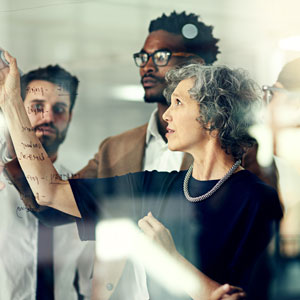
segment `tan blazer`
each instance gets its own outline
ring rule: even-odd
[[[93,159],[89,161],[88,165],[76,174],[76,177],[85,178],[97,178],[119,176],[129,173],[132,173],[142,171],[143,161],[145,151],[146,141],[147,123],[141,126],[130,130],[115,136],[110,137],[106,139],[100,144],[98,152]],[[185,154],[183,160],[181,167],[181,170],[186,170],[191,164],[193,160],[189,154]]]

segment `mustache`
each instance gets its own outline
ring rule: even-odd
[[[33,128],[35,132],[38,130],[43,131],[43,128],[40,127],[48,127],[54,130],[55,130],[56,133],[58,133],[58,129],[55,127],[53,123],[44,123],[40,124],[36,126]]]
[[[159,77],[156,76],[151,73],[148,73],[144,74],[141,78],[141,82],[140,80],[141,84],[142,84],[145,77],[146,77],[150,78],[149,77],[154,79],[158,82],[161,83],[165,83],[165,80],[163,76],[163,78]]]

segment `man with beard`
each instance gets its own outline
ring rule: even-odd
[[[32,207],[25,207],[16,189],[9,183],[2,173],[0,179],[0,191],[1,199],[0,222],[1,233],[0,242],[0,299],[22,299],[26,300],[41,299],[45,300],[52,299],[88,299],[91,295],[91,277],[94,258],[94,242],[81,242],[78,235],[77,228],[74,223],[60,226],[53,229],[45,226],[30,212],[36,208]],[[59,173],[65,178],[70,176],[70,172],[63,167],[58,161],[58,150],[65,138],[72,116],[73,107],[75,103],[78,85],[78,79],[57,65],[34,70],[21,77],[21,92],[28,117],[36,134]],[[2,147],[2,160],[7,160],[9,156],[13,156],[13,150],[8,144],[8,152]],[[38,145],[23,142],[24,154],[27,148],[34,148]]]

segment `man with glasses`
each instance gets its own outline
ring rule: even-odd
[[[270,153],[269,149],[271,145],[273,157],[270,157],[272,162],[268,169],[279,178],[273,182],[275,187],[278,188],[280,197],[285,209],[285,215],[280,224],[279,241],[276,251],[280,251],[281,259],[280,261],[271,262],[272,256],[268,251],[260,258],[260,263],[254,276],[255,280],[251,292],[248,296],[252,299],[263,300],[276,298],[280,299],[289,296],[290,291],[285,283],[289,281],[289,286],[293,288],[298,286],[296,282],[293,287],[294,278],[289,278],[289,269],[299,270],[297,263],[293,265],[293,258],[299,257],[300,253],[300,194],[299,190],[300,174],[300,161],[299,157],[300,143],[300,57],[288,63],[282,68],[274,85],[270,86],[264,84],[262,87],[266,104],[266,124],[269,132],[272,136],[272,145],[267,144],[270,139],[263,136],[257,136],[259,147],[258,151],[264,153]],[[290,258],[284,262],[283,257]],[[280,257],[276,254],[275,258]]]
[[[300,57],[284,65],[281,71],[276,82],[272,87],[264,86],[265,98],[268,102],[269,124],[272,134],[274,160],[277,168],[279,178],[278,183],[282,202],[284,204],[286,213],[281,225],[281,237],[282,243],[281,251],[284,256],[295,257],[300,255],[300,194],[299,190],[300,174],[300,158],[299,158],[300,144]]]
[[[267,104],[268,116],[268,122],[272,135],[272,146],[276,167],[281,166],[282,158],[288,162],[300,173],[300,160],[298,160],[300,148],[299,142],[300,114],[300,57],[286,64],[282,69],[274,85],[270,86],[264,85],[262,89],[264,93],[264,98]],[[282,185],[279,181],[280,186],[285,190],[286,184]],[[280,167],[278,170],[280,176]]]

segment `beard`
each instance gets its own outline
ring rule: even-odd
[[[52,125],[50,123],[49,126],[54,129],[56,133],[54,138],[51,136],[46,135],[42,135],[39,139],[43,147],[49,156],[51,156],[57,153],[59,147],[63,142],[65,140],[68,128],[68,126],[62,131],[58,131],[58,129]],[[34,129],[36,130],[39,128],[38,127]]]
[[[168,105],[168,104],[165,97],[164,97],[162,93],[161,94],[148,96],[145,93],[144,97],[144,101],[147,103],[159,103],[164,105]]]
[[[153,78],[156,82],[156,86],[150,88],[146,88],[144,87],[145,92],[144,97],[144,101],[147,103],[160,103],[167,106],[167,102],[164,96],[163,97],[163,92],[166,86],[165,78],[163,77],[155,76],[154,74],[150,73],[146,73],[141,79],[141,83],[143,86],[143,81],[145,77]]]

